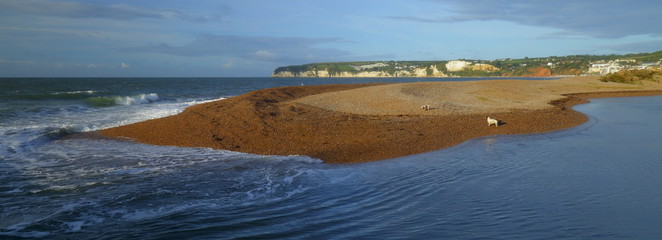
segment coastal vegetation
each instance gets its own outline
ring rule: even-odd
[[[618,72],[608,74],[600,78],[600,81],[605,82],[611,82],[626,83],[631,84],[640,83],[643,81],[650,81],[659,82],[662,77],[662,71],[658,70],[623,70]]]
[[[659,70],[662,63],[662,50],[657,52],[620,55],[576,55],[513,59],[509,58],[492,60],[476,60],[466,59],[431,61],[377,61],[316,63],[278,67],[271,76],[278,77],[476,77],[499,76],[527,76],[540,77],[566,75],[604,75],[622,70],[644,69],[653,70]]]

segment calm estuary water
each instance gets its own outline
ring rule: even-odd
[[[291,79],[245,78],[241,79],[0,79],[0,239],[480,239],[657,239],[662,237],[662,137],[662,96],[598,99],[574,108],[590,116],[590,121],[578,127],[550,133],[512,136],[495,136],[472,140],[451,148],[412,156],[354,165],[327,165],[306,156],[263,156],[207,149],[152,146],[109,140],[66,138],[71,133],[89,131],[175,114],[190,105],[223,98],[266,87],[336,83],[404,81],[400,79]]]

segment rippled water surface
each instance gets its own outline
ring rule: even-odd
[[[39,107],[30,112],[4,108],[6,112],[28,117],[22,123],[5,115],[0,170],[0,239],[237,239],[636,239],[655,239],[662,236],[662,176],[659,172],[662,168],[662,97],[648,97],[597,99],[574,108],[589,115],[592,120],[576,128],[550,133],[513,136],[497,136],[475,139],[452,148],[423,154],[355,165],[326,165],[315,159],[302,156],[262,156],[206,149],[152,146],[116,141],[47,136],[43,133],[65,124],[75,131],[100,128],[118,123],[102,114],[111,111],[124,120],[135,121],[137,115],[152,111],[176,112],[193,102],[216,99],[226,95],[192,96],[174,96],[159,89],[149,90],[140,89],[118,96],[141,97],[137,94],[157,94],[158,99],[127,105],[116,103],[112,106],[91,106],[83,101],[72,103],[34,103],[24,99],[11,101]],[[76,116],[92,116],[97,120],[76,121]]]

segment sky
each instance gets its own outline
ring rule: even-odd
[[[424,0],[157,0],[0,0],[0,77],[268,77],[276,67],[320,62],[391,60],[418,60],[491,59],[558,56],[583,54],[598,55],[662,51],[662,1],[652,0]]]

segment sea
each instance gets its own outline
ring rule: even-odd
[[[662,233],[662,96],[596,99],[573,108],[591,117],[587,123],[573,128],[540,134],[490,136],[471,140],[450,148],[414,155],[361,164],[331,165],[307,156],[270,156],[211,149],[144,145],[126,141],[77,137],[78,133],[93,131],[176,114],[189,106],[227,98],[255,90],[272,87],[348,83],[484,80],[467,78],[412,79],[402,78],[329,78],[1,78],[0,83],[0,239],[661,239]],[[547,79],[526,79],[540,82]]]

